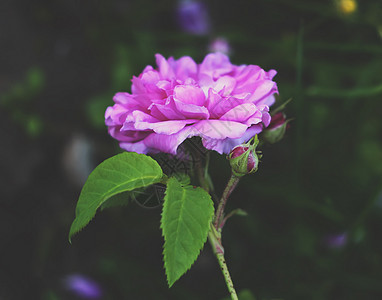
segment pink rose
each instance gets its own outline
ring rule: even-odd
[[[132,79],[132,93],[119,92],[114,97],[114,106],[108,107],[105,113],[105,122],[108,127],[110,135],[120,142],[120,147],[126,150],[145,154],[163,152],[176,154],[178,146],[186,139],[195,136],[200,136],[204,146],[208,149],[228,154],[232,148],[248,140],[269,125],[271,118],[268,112],[270,107],[275,101],[274,95],[277,91],[276,83],[271,80],[276,75],[276,71],[272,70],[266,72],[258,66],[252,65],[244,65],[238,66],[231,64],[227,56],[220,53],[207,54],[201,65],[196,64],[191,58],[186,56],[176,60],[171,57],[167,60],[159,54],[156,55],[157,70],[148,65],[139,76]]]

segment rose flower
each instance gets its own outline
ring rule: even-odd
[[[196,64],[191,58],[186,56],[176,60],[171,57],[166,60],[162,55],[156,54],[157,70],[148,65],[138,77],[133,77],[131,93],[123,92],[117,93],[113,99],[115,103],[112,107],[108,107],[105,113],[105,121],[110,135],[120,142],[120,147],[126,150],[145,154],[163,152],[176,154],[178,146],[186,139],[195,136],[201,137],[203,146],[208,149],[228,154],[232,148],[248,140],[269,125],[271,118],[268,112],[270,107],[275,101],[274,94],[278,92],[276,84],[272,79],[276,74],[276,70],[265,71],[258,66],[252,65],[233,65],[225,55],[220,53],[213,53],[207,55],[201,64]]]

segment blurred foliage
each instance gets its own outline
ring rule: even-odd
[[[269,300],[274,299],[382,299],[382,242],[380,238],[382,225],[382,4],[380,0],[357,1],[353,10],[344,9],[342,0],[205,1],[213,29],[204,35],[192,35],[182,32],[175,16],[178,0],[50,1],[6,1],[2,2],[0,73],[1,171],[1,224],[0,299],[81,299],[65,290],[61,280],[70,273],[82,273],[98,282],[104,292],[104,299],[222,299],[228,295],[223,280],[208,244],[193,268],[169,290],[166,285],[161,256],[163,242],[159,228],[160,209],[144,209],[134,204],[105,210],[68,246],[67,235],[80,189],[63,167],[63,158],[73,136],[80,132],[94,141],[95,156],[91,158],[94,165],[120,151],[116,142],[109,138],[104,123],[104,109],[112,103],[112,95],[119,91],[130,91],[130,79],[141,72],[147,64],[155,65],[154,54],[161,53],[165,56],[191,55],[198,63],[205,57],[210,42],[217,37],[224,37],[231,45],[231,61],[236,64],[257,64],[267,70],[273,68],[278,70],[279,104],[292,97],[286,109],[287,116],[294,119],[284,139],[276,145],[262,147],[264,156],[258,172],[243,179],[228,204],[228,210],[240,207],[248,213],[247,217],[233,217],[228,220],[223,237],[227,261],[235,284],[243,299]],[[211,176],[219,196],[230,173],[225,157],[213,154],[210,163]],[[326,237],[345,234],[347,238],[340,246],[328,245]]]
[[[44,72],[39,67],[32,67],[26,72],[25,77],[21,82],[17,82],[12,85],[9,90],[1,94],[0,103],[1,107],[7,110],[12,117],[13,121],[24,129],[29,136],[34,137],[38,136],[41,133],[43,125],[41,119],[37,113],[33,112],[33,102],[41,93],[44,88],[45,82]]]

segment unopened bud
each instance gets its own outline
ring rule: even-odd
[[[285,134],[286,130],[289,125],[288,124],[289,120],[286,120],[286,117],[284,113],[280,112],[279,112],[274,115],[273,115],[270,123],[268,127],[264,130],[263,131],[262,137],[268,142],[273,144],[281,140]]]
[[[259,142],[257,135],[247,143],[243,144],[237,146],[232,149],[228,157],[232,170],[233,174],[238,177],[244,176],[244,175],[256,172],[258,168],[259,161],[259,157],[256,153],[256,148]]]

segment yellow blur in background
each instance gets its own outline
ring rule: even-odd
[[[354,13],[357,9],[357,2],[354,0],[337,0],[336,3],[338,9],[342,14],[349,15]]]

